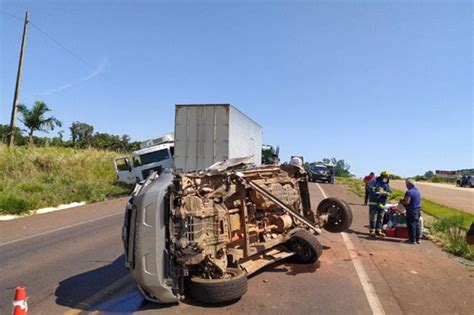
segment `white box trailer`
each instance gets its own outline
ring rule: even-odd
[[[257,165],[261,165],[262,135],[262,127],[230,104],[207,104],[193,105],[176,105],[175,112],[175,148],[174,157],[176,170],[189,171],[207,168],[218,161],[248,156],[253,156],[252,162]]]

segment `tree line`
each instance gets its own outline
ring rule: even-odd
[[[419,181],[428,181],[438,183],[456,183],[457,177],[458,176],[470,175],[474,175],[474,169],[461,169],[455,171],[456,175],[457,176],[448,177],[437,176],[436,173],[430,170],[425,172],[424,175],[417,175],[413,177],[414,180]]]
[[[57,137],[41,137],[35,136],[35,132],[41,131],[44,132],[50,132],[63,126],[62,122],[53,116],[49,115],[51,111],[47,104],[41,101],[36,101],[30,109],[21,103],[17,108],[19,117],[18,119],[26,129],[22,129],[15,127],[13,131],[14,135],[14,144],[19,146],[26,145],[44,146],[49,145],[66,147],[85,148],[94,148],[104,150],[108,150],[129,152],[139,149],[139,142],[131,140],[128,135],[124,135],[120,136],[106,133],[94,132],[94,127],[86,123],[77,121],[73,122],[69,128],[71,135],[69,139],[64,139],[64,130],[59,131]],[[0,139],[2,143],[7,143],[10,132],[10,126],[6,125],[0,124]]]

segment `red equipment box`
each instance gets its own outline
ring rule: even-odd
[[[395,231],[395,236],[398,238],[403,238],[408,239],[408,228],[406,227],[397,227]]]
[[[395,228],[387,228],[385,232],[386,234],[386,236],[391,237],[395,237]]]

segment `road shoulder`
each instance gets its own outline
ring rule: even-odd
[[[413,245],[403,244],[401,239],[394,238],[374,239],[369,237],[366,229],[368,212],[366,207],[361,205],[362,201],[358,196],[348,191],[342,186],[332,186],[325,185],[329,195],[339,196],[350,203],[354,213],[354,221],[351,228],[352,236],[357,238],[355,245],[369,255],[364,263],[386,310],[392,310],[385,305],[390,294],[395,299],[404,313],[450,313],[469,314],[474,308],[474,290],[468,288],[474,288],[474,268],[460,264],[436,245],[428,241],[423,241],[421,245]],[[384,282],[388,285],[388,289],[383,286]],[[378,280],[379,275],[383,278]]]

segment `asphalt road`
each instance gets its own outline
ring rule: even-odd
[[[416,184],[423,198],[450,207],[474,214],[474,188],[461,187],[457,187],[453,185],[432,183],[417,182]],[[401,191],[406,191],[405,181],[399,181],[391,180],[390,185],[394,188]]]
[[[188,300],[176,305],[161,306],[144,301],[137,291],[124,266],[120,236],[122,213],[126,200],[123,198],[72,209],[4,222],[0,222],[0,264],[1,268],[0,289],[0,314],[10,314],[15,285],[26,285],[29,299],[30,314],[76,314],[97,311],[106,314],[153,314],[158,313],[217,314],[289,314],[348,314],[386,313],[391,314],[413,313],[422,314],[472,314],[474,307],[474,269],[460,264],[429,241],[417,246],[401,244],[399,239],[373,240],[367,237],[366,229],[367,211],[360,199],[340,186],[321,185],[310,183],[313,209],[325,195],[341,197],[351,204],[354,214],[354,225],[343,235],[324,232],[319,238],[325,248],[320,261],[313,265],[300,265],[287,262],[268,267],[249,279],[248,293],[235,303],[210,307]]]

